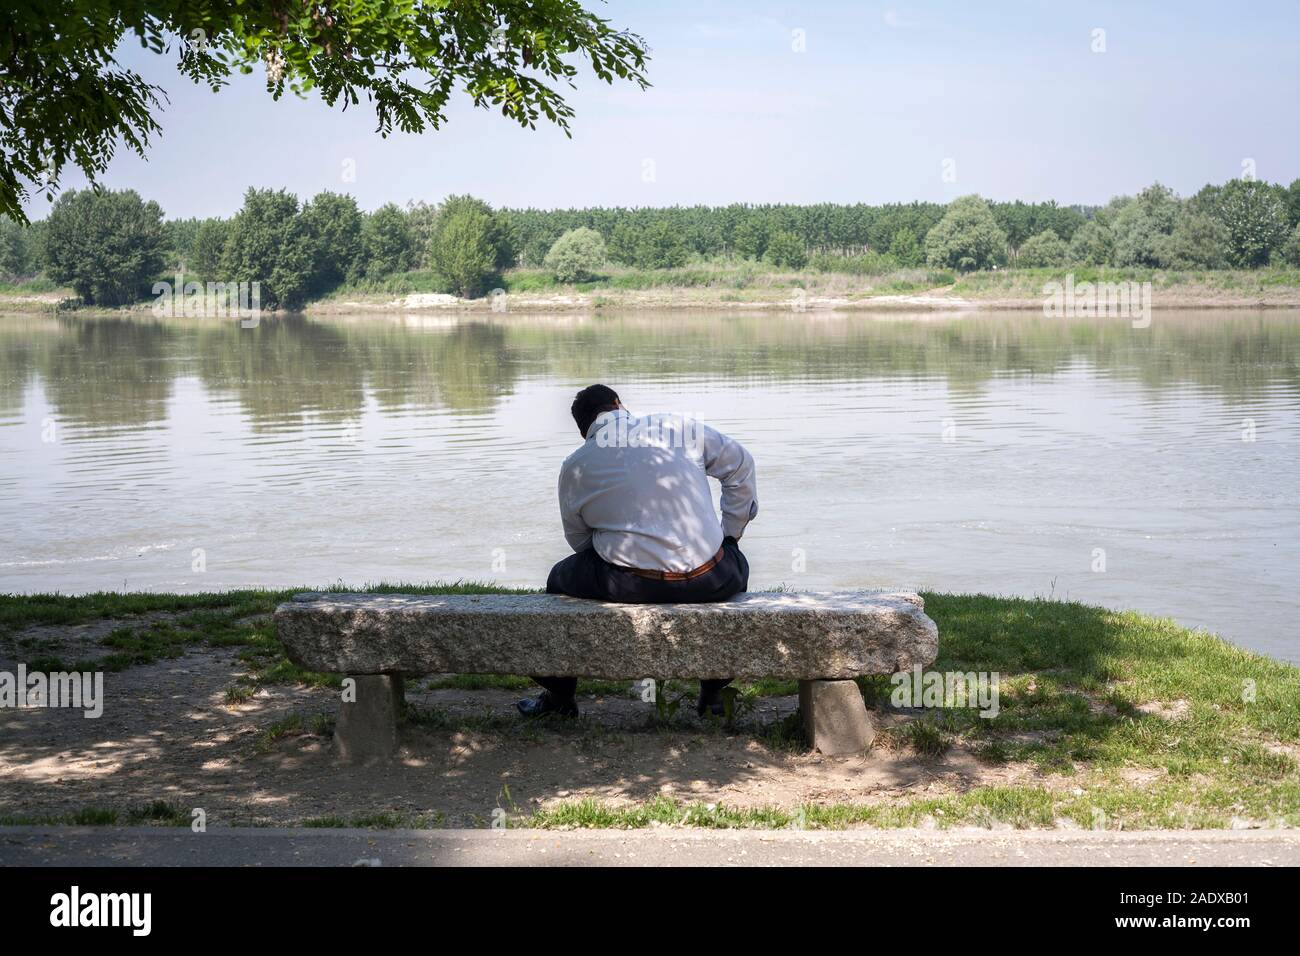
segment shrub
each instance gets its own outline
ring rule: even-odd
[[[1293,266],[1300,266],[1300,224],[1298,224],[1288,239],[1283,245],[1280,250],[1280,257],[1287,264]]]
[[[750,218],[740,223],[735,229],[733,235],[733,246],[737,254],[745,258],[758,259],[762,258],[766,251],[768,240],[768,232],[765,222],[756,218]]]
[[[1032,236],[1022,244],[1017,264],[1027,268],[1040,267],[1053,267],[1063,265],[1068,259],[1068,250],[1066,244],[1050,229]]]
[[[767,244],[765,259],[773,265],[782,268],[801,269],[807,264],[808,256],[803,241],[791,232],[779,231],[772,234]]]
[[[356,279],[362,272],[364,220],[354,198],[326,191],[318,194],[304,206],[301,214],[311,246],[312,262],[311,288],[314,294],[322,294],[349,279]]]
[[[616,262],[630,266],[637,265],[638,245],[640,237],[638,231],[628,221],[620,221],[613,229],[609,236],[607,251],[610,258]]]
[[[889,255],[900,265],[906,267],[918,267],[924,262],[924,253],[916,234],[910,229],[902,228],[895,233],[889,247]]]
[[[468,195],[461,196],[453,195],[447,197],[439,207],[431,225],[430,236],[430,262],[434,258],[442,230],[462,213],[471,212],[480,214],[486,221],[485,235],[493,255],[493,269],[498,270],[507,268],[514,264],[517,258],[516,241],[509,217],[495,212],[487,202]]]
[[[0,279],[12,281],[28,276],[31,272],[32,256],[29,242],[28,229],[18,223],[8,219],[0,218]]]
[[[1287,220],[1290,227],[1294,228],[1300,224],[1300,178],[1296,178],[1286,190],[1284,201],[1287,212]]]
[[[440,223],[436,235],[432,258],[439,273],[444,276],[454,291],[463,297],[472,297],[482,292],[488,280],[496,271],[497,251],[492,242],[493,225],[490,217],[478,209],[463,208],[453,212]]]
[[[1173,231],[1167,240],[1162,257],[1162,264],[1170,267],[1184,269],[1205,268],[1214,269],[1226,267],[1228,238],[1226,227],[1214,217],[1203,213],[1194,212],[1188,207],[1181,212]]]
[[[165,241],[161,207],[154,201],[144,202],[134,190],[97,192],[88,189],[65,192],[53,205],[46,224],[45,249],[48,272],[55,281],[69,284],[87,304],[119,305],[131,302],[147,292],[150,284],[164,268]]]
[[[249,188],[246,193],[243,207],[230,222],[227,240],[220,262],[220,280],[227,282],[259,282],[261,304],[271,308],[294,308],[301,304],[307,294],[313,267],[311,242],[301,217],[297,198],[283,190],[275,191]]]
[[[989,268],[1001,261],[1007,242],[1006,235],[998,226],[985,201],[976,194],[955,199],[949,206],[942,219],[931,229],[926,238],[926,259],[931,267],[956,269],[963,272]]]
[[[1287,211],[1277,188],[1258,181],[1234,179],[1224,185],[1218,197],[1217,216],[1227,231],[1227,257],[1233,265],[1247,268],[1266,265],[1274,249],[1280,247],[1287,237]]]
[[[1114,238],[1111,257],[1112,264],[1123,267],[1152,267],[1160,265],[1164,254],[1164,234],[1160,229],[1158,221],[1153,217],[1136,201],[1123,208],[1115,218],[1112,231]]]
[[[192,266],[203,279],[215,278],[219,275],[224,248],[228,238],[229,225],[226,221],[218,219],[207,219],[201,223],[196,233],[193,246]]]
[[[557,281],[568,283],[589,280],[606,262],[606,251],[604,241],[598,232],[588,228],[581,227],[566,232],[557,239],[545,256],[544,266],[552,272]]]
[[[900,264],[893,256],[870,251],[860,255],[846,256],[828,253],[818,253],[810,259],[810,267],[819,272],[837,273],[858,276],[881,276],[896,271]]]
[[[1084,223],[1075,233],[1069,247],[1068,257],[1071,262],[1095,266],[1102,266],[1109,263],[1113,247],[1113,235],[1108,226],[1096,219]]]
[[[408,201],[405,211],[408,227],[413,245],[413,269],[425,269],[431,267],[431,253],[438,216],[438,207],[422,201]]]
[[[359,269],[367,278],[374,279],[398,272],[408,271],[416,262],[414,241],[406,215],[399,207],[391,202],[380,207],[365,218],[361,231],[361,265]]]
[[[636,246],[636,265],[641,268],[650,269],[677,268],[685,264],[688,254],[685,244],[677,231],[666,221],[659,221],[645,231]]]

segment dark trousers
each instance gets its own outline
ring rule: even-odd
[[[728,537],[723,542],[723,556],[711,570],[692,579],[681,581],[664,581],[645,577],[605,561],[592,547],[565,558],[553,567],[548,578],[546,592],[614,603],[654,604],[665,603],[706,603],[723,601],[747,590],[749,566],[735,539]],[[533,676],[534,680],[557,698],[566,699],[574,695],[577,683],[575,677]],[[701,680],[701,693],[710,698],[729,683],[729,679]]]

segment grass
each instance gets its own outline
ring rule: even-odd
[[[99,592],[78,596],[57,594],[0,595],[0,640],[11,639],[17,655],[31,671],[115,671],[176,657],[193,647],[235,647],[249,674],[226,689],[225,702],[232,705],[250,700],[260,685],[292,684],[339,687],[342,675],[308,672],[289,661],[276,636],[272,613],[277,605],[304,591],[339,591],[354,590],[338,583],[327,588],[253,589],[183,595],[172,594]],[[24,628],[83,624],[103,619],[120,623],[99,641],[106,653],[88,660],[69,660],[49,653],[55,642],[18,635]],[[501,592],[489,583],[463,582],[424,584],[401,583],[368,585],[359,589],[376,593],[473,594]]]
[[[269,753],[273,751],[277,743],[287,737],[304,735],[309,732],[303,719],[300,714],[294,714],[280,720],[276,721],[259,733],[253,744],[253,750],[257,753]]]
[[[1145,787],[1115,787],[1063,792],[1036,786],[988,786],[945,797],[908,799],[894,803],[860,804],[803,804],[793,808],[776,807],[730,808],[722,804],[682,803],[662,796],[639,805],[613,806],[589,799],[561,802],[510,821],[509,826],[548,829],[603,828],[629,829],[660,825],[729,829],[844,829],[852,827],[945,829],[957,826],[1000,827],[1035,829],[1069,826],[1084,829],[1220,829],[1228,827],[1236,816],[1296,826],[1300,815],[1295,809],[1300,790],[1294,786],[1271,790],[1266,795],[1230,793],[1222,788],[1195,788],[1179,784],[1151,792]],[[1277,816],[1278,803],[1288,803],[1292,809]]]
[[[1077,282],[1152,282],[1153,289],[1193,297],[1197,294],[1245,297],[1300,290],[1300,268],[1277,267],[1254,270],[1188,270],[1100,267],[1077,265],[1048,268],[1005,268],[961,275],[945,270],[901,266],[889,256],[870,254],[859,256],[814,256],[803,269],[781,269],[764,262],[724,258],[697,261],[672,269],[641,269],[611,264],[586,282],[559,283],[549,271],[537,268],[514,268],[493,280],[492,285],[513,294],[587,294],[607,306],[618,306],[620,292],[696,291],[728,303],[786,301],[795,288],[813,294],[862,299],[943,290],[965,298],[1009,298],[1041,301],[1043,283],[1072,273]],[[343,287],[327,296],[327,301],[369,294],[397,295],[426,292],[447,292],[445,282],[430,271],[417,271]]]
[[[1033,785],[977,788],[943,797],[884,802],[741,810],[658,801],[610,808],[585,802],[560,803],[514,820],[529,826],[642,826],[667,823],[707,826],[847,826],[978,825],[1049,826],[1064,820],[1083,827],[1223,827],[1238,819],[1300,825],[1300,670],[1166,620],[1067,602],[926,593],[927,613],[939,624],[941,653],[932,670],[1000,674],[999,714],[991,721],[966,708],[930,709],[879,735],[879,745],[931,761],[962,747],[987,764],[1021,763],[1036,772]],[[252,675],[226,692],[231,703],[249,698],[260,683],[336,684],[339,676],[303,673],[284,657],[268,613],[296,589],[237,591],[203,595],[123,594],[0,596],[0,638],[10,638],[32,668],[50,659],[48,644],[23,638],[22,628],[110,619],[115,625],[103,639],[106,667],[131,667],[200,646],[237,646]],[[568,732],[568,726],[528,724],[500,715],[456,717],[438,708],[411,708],[410,722],[436,730],[469,729],[521,739]],[[289,735],[329,733],[328,717],[297,715],[264,729],[252,746],[264,752]],[[806,746],[796,718],[744,730],[774,751],[798,751]],[[521,676],[455,675],[432,680],[432,688],[525,690],[532,685]],[[489,593],[500,590],[484,583],[377,585],[370,590],[433,593]],[[762,696],[793,694],[795,681],[767,680],[738,687],[737,710],[742,712]],[[889,707],[889,677],[858,680],[869,706]],[[132,819],[131,812],[88,809],[59,821],[89,824]],[[633,682],[588,681],[580,692],[609,695],[636,694]],[[157,808],[148,821],[170,823],[172,812]],[[581,723],[569,735],[583,739],[597,732]],[[673,695],[693,693],[691,682],[674,682]]]
[[[92,806],[58,815],[30,815],[0,816],[0,826],[130,826],[147,825],[170,826],[188,826],[191,821],[190,813],[173,801],[158,799],[126,810]]]
[[[940,756],[950,748],[952,742],[951,737],[940,728],[935,720],[928,717],[923,718],[905,724],[904,732],[899,735],[915,753],[927,756]]]
[[[44,294],[58,292],[66,292],[72,295],[72,290],[42,275],[17,281],[0,281],[0,294],[18,296]]]
[[[516,823],[537,827],[674,825],[784,827],[1009,825],[1015,827],[1050,827],[1064,820],[1079,827],[1140,828],[1227,827],[1237,819],[1300,826],[1300,778],[1295,745],[1300,739],[1300,669],[1235,647],[1211,635],[1131,612],[1115,612],[1073,603],[966,595],[926,594],[927,612],[939,625],[941,654],[933,669],[1001,673],[999,717],[990,721],[965,708],[929,712],[907,723],[895,743],[931,760],[961,742],[987,762],[1025,761],[1036,768],[1052,785],[981,787],[950,796],[878,803],[736,810],[660,800],[637,806],[611,807],[584,801],[555,804]],[[1183,716],[1171,719],[1142,711],[1141,704],[1185,701]],[[888,679],[862,680],[865,696],[874,705],[887,695]]]
[[[788,304],[795,288],[817,296],[841,297],[866,303],[879,296],[906,295],[939,290],[961,298],[1021,300],[1026,303],[1041,304],[1043,283],[1073,274],[1077,282],[1151,282],[1157,306],[1161,295],[1177,296],[1180,304],[1194,306],[1199,296],[1210,306],[1223,297],[1238,300],[1300,296],[1300,268],[1279,266],[1250,270],[1124,268],[1075,265],[1047,268],[1005,268],[959,275],[947,270],[902,266],[890,256],[870,253],[858,256],[814,255],[803,269],[782,269],[765,262],[726,258],[693,261],[672,269],[640,269],[611,263],[589,281],[561,284],[547,269],[515,267],[489,279],[486,289],[501,288],[514,295],[586,294],[595,308],[642,307],[669,308],[680,298],[682,305],[698,307],[712,302],[761,305]],[[416,270],[339,286],[316,302],[333,306],[348,300],[449,292],[448,282],[433,270]],[[40,276],[17,284],[0,285],[0,305],[15,311],[31,310],[33,303],[23,301],[24,296],[70,291]],[[132,307],[109,309],[87,307],[81,311],[114,313],[139,308],[153,300],[143,300]],[[625,293],[657,293],[664,294],[645,303]]]
[[[1238,297],[1263,296],[1281,291],[1300,291],[1300,269],[1292,267],[1273,267],[1254,270],[1183,270],[1148,268],[1125,268],[1073,265],[1049,268],[1003,269],[965,274],[957,278],[952,288],[952,295],[969,298],[1023,298],[1041,301],[1043,284],[1050,281],[1063,281],[1067,274],[1073,275],[1075,283],[1130,282],[1151,282],[1154,303],[1158,305],[1162,292],[1190,298],[1202,293],[1212,305],[1214,295],[1228,295]]]
[[[326,295],[325,299],[341,299],[368,294],[403,295],[421,293],[436,293],[445,294],[451,291],[449,284],[440,274],[432,270],[414,270],[409,272],[393,274],[382,278],[363,280],[339,286]]]

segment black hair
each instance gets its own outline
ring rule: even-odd
[[[607,386],[600,384],[593,384],[578,392],[571,406],[571,413],[581,433],[585,436],[591,425],[601,412],[613,409],[620,400],[616,392]]]

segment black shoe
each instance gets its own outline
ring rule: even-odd
[[[521,715],[528,717],[539,717],[551,714],[556,714],[563,717],[578,717],[579,713],[575,698],[560,700],[552,696],[549,691],[544,691],[536,697],[523,699],[517,702],[517,708]]]

